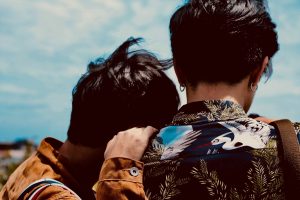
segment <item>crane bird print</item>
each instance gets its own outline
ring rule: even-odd
[[[169,138],[167,138],[167,143],[165,144],[163,152],[161,156],[161,160],[169,159],[173,158],[177,156],[193,143],[201,133],[201,131],[194,131],[192,127],[193,126],[168,126],[161,135],[163,138],[163,135],[167,136],[168,134]],[[170,137],[170,133],[174,133],[173,136]]]
[[[212,140],[212,145],[216,145],[223,144],[222,147],[225,150],[231,150],[243,147],[249,147],[257,149],[265,148],[267,143],[269,139],[269,136],[271,132],[270,127],[264,125],[260,122],[252,119],[243,119],[245,120],[233,121],[219,122],[219,124],[229,130],[229,131],[217,137]]]

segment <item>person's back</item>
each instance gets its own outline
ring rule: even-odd
[[[284,195],[283,186],[283,179],[282,160],[279,159],[278,151],[279,139],[278,134],[272,126],[248,117],[240,106],[228,101],[206,101],[193,103],[182,107],[172,122],[173,126],[169,126],[161,130],[144,157],[145,167],[144,173],[145,179],[144,184],[146,195],[148,190],[148,198],[154,199],[186,199],[194,197],[205,199],[283,199]],[[300,142],[300,124],[295,124]]]
[[[216,0],[190,0],[173,14],[170,23],[170,36],[175,70],[181,86],[186,89],[188,103],[182,107],[174,117],[171,125],[161,130],[148,149],[143,159],[145,163],[144,178],[145,191],[149,199],[212,199],[284,199],[283,160],[278,150],[280,146],[280,139],[277,131],[271,126],[265,123],[248,117],[246,113],[250,107],[260,80],[263,74],[270,76],[272,70],[271,59],[278,49],[276,27],[266,10],[265,1],[255,0],[226,1]],[[295,129],[300,142],[300,123],[294,123]]]

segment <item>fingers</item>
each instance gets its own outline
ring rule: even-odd
[[[129,158],[135,160],[140,160],[145,150],[148,145],[150,139],[158,130],[150,126],[148,126],[144,128],[132,128],[125,131],[120,132],[111,139],[108,143],[104,154],[104,158],[107,159],[115,157],[124,157]]]
[[[127,131],[122,131],[117,134],[116,137],[122,137],[123,139],[127,138],[134,137],[140,138],[141,137],[150,139],[154,134],[155,133],[159,131],[155,128],[151,126],[146,126],[148,127],[143,128],[145,127],[138,128],[136,127],[126,130]],[[142,136],[139,136],[139,134],[142,134]]]
[[[151,138],[154,134],[155,133],[159,131],[155,128],[151,126],[148,126],[144,129],[143,134],[145,134],[149,137],[147,138]]]
[[[107,143],[106,148],[104,154],[104,159],[107,159],[108,157],[109,154],[110,156],[111,150],[113,147],[116,141],[116,135]]]

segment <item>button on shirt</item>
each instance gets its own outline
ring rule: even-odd
[[[139,175],[139,171],[138,168],[134,167],[130,168],[130,174],[135,177]]]

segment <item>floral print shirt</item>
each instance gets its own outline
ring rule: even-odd
[[[174,118],[171,125],[161,130],[144,155],[143,162],[145,162],[144,175],[144,186],[145,192],[149,200],[153,200],[170,199],[174,200],[181,199],[283,199],[283,177],[281,164],[281,158],[277,151],[278,137],[275,128],[265,123],[248,117],[241,106],[233,102],[220,100],[212,100],[198,102],[190,103],[182,107]],[[300,123],[294,124],[298,139],[300,142]]]

